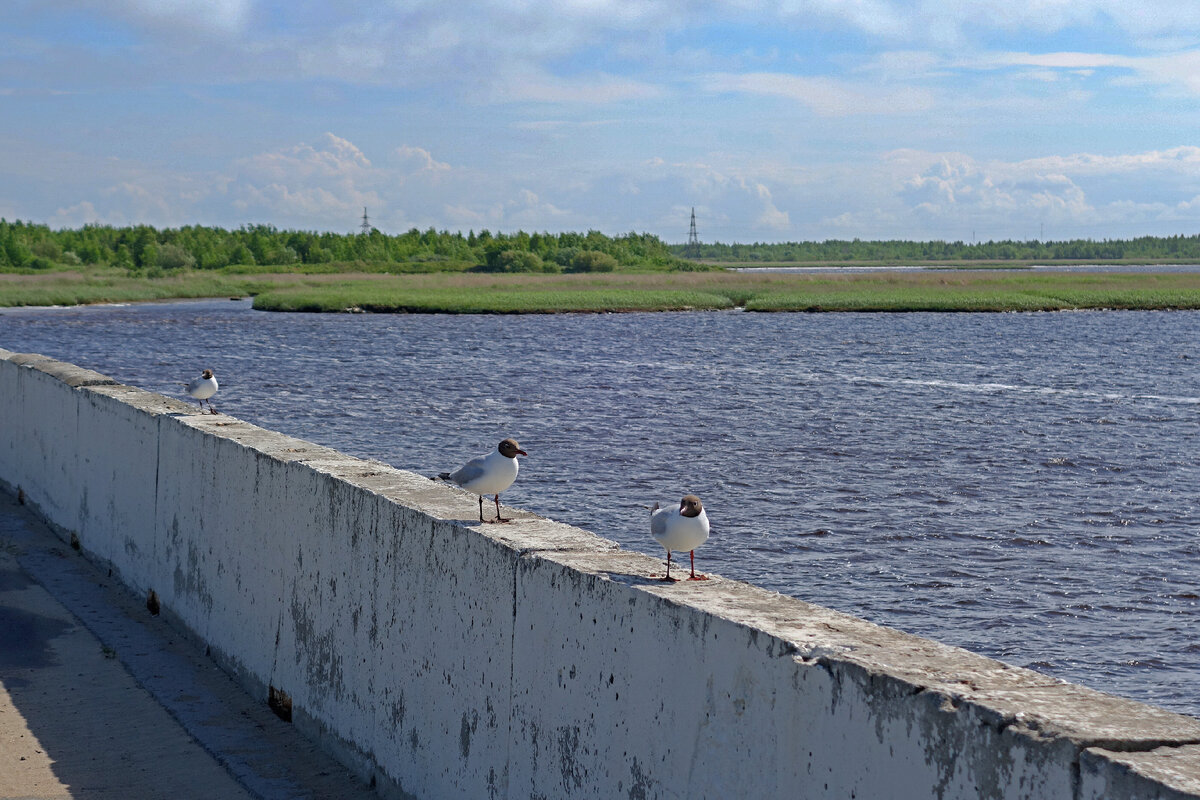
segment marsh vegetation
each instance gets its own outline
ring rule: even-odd
[[[0,306],[87,304],[206,297],[255,297],[254,308],[271,311],[498,313],[603,312],[743,308],[748,311],[991,311],[1089,309],[1200,309],[1200,272],[1060,272],[1019,269],[960,269],[794,274],[736,272],[679,259],[658,237],[636,233],[612,238],[594,231],[583,234],[468,234],[414,230],[398,236],[277,231],[269,226],[246,227],[236,231],[199,227],[166,230],[89,226],[73,231],[0,220]],[[1182,252],[1191,246],[1192,238],[1135,240]],[[880,257],[887,249],[860,248],[847,254]]]

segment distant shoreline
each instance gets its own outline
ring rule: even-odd
[[[1145,310],[1200,309],[1200,269],[1172,271],[1165,265],[1138,265],[1103,265],[1103,271],[1070,271],[1066,269],[889,269],[871,268],[783,271],[616,272],[571,274],[454,272],[401,274],[349,271],[332,273],[266,272],[243,274],[222,270],[182,270],[160,277],[134,276],[112,268],[0,275],[0,306],[64,306],[209,298],[253,297],[255,310],[305,312],[535,314],[589,312],[600,313],[740,309],[748,311],[891,311],[970,311],[979,312],[1114,309]]]

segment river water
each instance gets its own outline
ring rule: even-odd
[[[212,301],[0,312],[0,348],[44,354],[101,371],[123,382],[179,397],[180,382],[211,366],[222,384],[216,407],[247,421],[431,476],[514,436],[530,454],[505,502],[595,531],[632,549],[658,556],[643,506],[698,493],[709,511],[714,536],[697,554],[698,567],[1086,685],[1200,717],[1200,312],[1085,312],[1034,314],[754,314],[741,312],[518,316],[270,314],[251,310],[247,301]]]

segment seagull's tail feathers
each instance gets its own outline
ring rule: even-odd
[[[652,515],[656,512],[661,509],[660,503],[655,502],[653,506],[649,507],[651,515]]]

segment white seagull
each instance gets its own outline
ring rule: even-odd
[[[198,400],[202,412],[205,400],[209,400],[209,409],[212,414],[218,413],[212,406],[210,398],[218,391],[218,384],[212,369],[204,369],[201,376],[184,385],[188,394]]]
[[[501,517],[499,499],[499,493],[510,487],[518,475],[519,465],[516,455],[528,456],[515,439],[507,438],[499,443],[497,449],[485,455],[474,458],[453,472],[439,473],[438,478],[451,482],[479,496],[479,517],[481,522],[509,522],[510,520]],[[487,494],[493,494],[496,507],[496,520],[484,520],[482,511],[483,496]]]
[[[663,581],[674,581],[670,576],[671,551],[683,552],[688,551],[691,557],[691,574],[689,580],[708,580],[706,575],[696,575],[694,568],[694,550],[705,543],[709,536],[710,527],[708,518],[699,497],[692,495],[687,495],[682,498],[679,508],[674,510],[662,509],[657,502],[651,510],[651,534],[667,550],[667,571]]]

